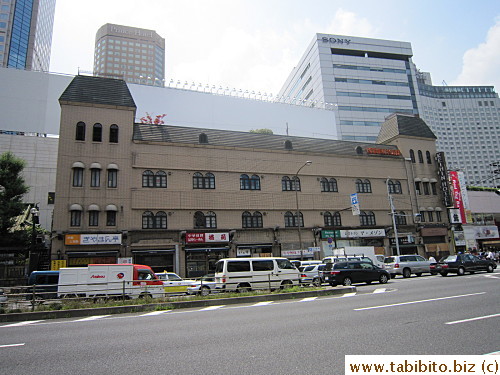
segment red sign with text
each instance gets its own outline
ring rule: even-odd
[[[186,243],[198,243],[219,242],[229,242],[229,233],[186,233]]]

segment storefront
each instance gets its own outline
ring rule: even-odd
[[[262,244],[239,244],[236,249],[236,257],[272,257],[272,249],[273,243],[264,243]]]
[[[66,253],[67,258],[67,267],[85,267],[91,264],[114,264],[117,262],[118,250],[114,251],[94,251],[90,252],[82,251],[74,251]]]
[[[67,255],[67,267],[83,267],[89,264],[115,264],[119,255],[122,241],[122,233],[114,234],[66,234],[64,240],[64,252],[60,255]]]
[[[333,250],[336,248],[366,246],[381,247],[383,244],[383,239],[387,236],[384,228],[368,228],[364,229],[334,230],[321,230],[321,241],[320,246],[322,257],[333,256],[334,254]]]
[[[428,257],[432,256],[436,259],[440,259],[445,256],[449,255],[450,253],[449,245],[447,241],[448,233],[448,229],[444,225],[439,227],[425,227],[420,229],[420,233],[424,246],[425,254],[419,254]]]
[[[176,265],[175,257],[176,251],[174,247],[169,249],[148,250],[146,249],[136,250],[132,250],[133,259],[133,263],[138,264],[142,264],[150,266],[154,272],[176,272],[178,268]]]
[[[185,249],[186,278],[195,278],[214,273],[217,261],[223,258],[227,258],[229,253],[229,232],[219,233],[205,233],[187,232],[185,239]]]

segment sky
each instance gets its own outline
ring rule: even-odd
[[[321,33],[411,42],[413,53],[413,61],[421,71],[430,72],[434,85],[492,85],[500,92],[500,0],[428,0],[412,1],[390,0],[139,0],[57,0],[53,36],[50,72],[76,75],[79,70],[92,71],[95,36],[100,26],[111,23],[154,30],[166,40],[166,81],[176,81],[253,91],[276,95],[316,34]]]

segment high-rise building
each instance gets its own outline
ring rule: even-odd
[[[492,86],[432,86],[429,73],[421,73],[412,61],[411,43],[405,42],[323,34],[316,34],[300,61],[290,74],[279,94],[283,100],[292,103],[323,107],[334,112],[336,132],[341,140],[349,140],[375,142],[381,125],[387,117],[393,113],[419,115],[438,136],[437,149],[446,153],[450,169],[464,170],[468,185],[495,186],[500,182],[494,173],[500,163],[500,101]]]
[[[0,0],[0,66],[21,69],[41,71],[47,72],[49,70],[52,38],[53,26],[56,0]]]
[[[153,30],[143,29],[112,24],[104,24],[97,32],[95,44],[94,59],[94,74],[99,76],[108,77],[121,78],[130,83],[142,84],[160,86],[164,86],[165,68],[165,39],[161,37]]]

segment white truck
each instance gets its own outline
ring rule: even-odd
[[[129,264],[91,264],[86,267],[72,267],[60,269],[57,295],[60,298],[80,297],[97,298],[120,297],[129,299],[147,297],[157,298],[165,296],[163,282],[159,280],[150,267],[145,265]]]
[[[375,253],[375,248],[372,246],[359,246],[355,247],[346,247],[334,249],[332,251],[332,256],[325,257],[323,260],[323,263],[332,262],[336,262],[341,259],[350,258],[360,258],[362,261],[362,258],[369,258],[372,263],[380,268],[384,268],[384,255],[378,254]]]

